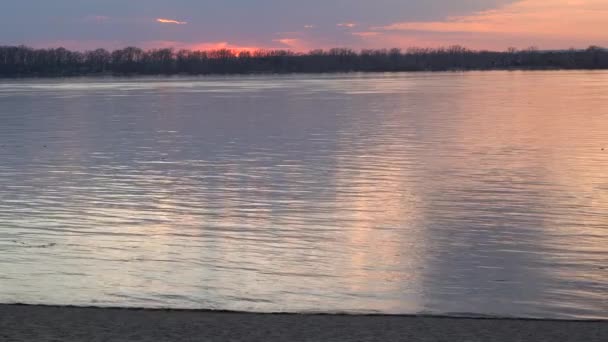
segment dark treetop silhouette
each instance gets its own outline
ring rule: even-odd
[[[35,49],[24,46],[0,46],[0,77],[39,76],[66,76],[108,74],[128,74],[141,75],[164,74],[238,74],[261,73],[314,73],[337,72],[441,71],[452,70],[543,69],[608,69],[608,50],[593,46],[583,50],[542,51],[532,48],[522,50],[510,49],[504,52],[484,51],[473,51],[460,46],[434,49],[420,48],[411,48],[403,52],[399,49],[365,50],[357,52],[350,49],[338,48],[327,50],[313,50],[307,53],[296,53],[284,50],[235,51],[226,49],[207,51],[197,51],[165,49],[142,50],[133,46],[111,52],[104,49],[82,52],[68,50],[63,48]]]

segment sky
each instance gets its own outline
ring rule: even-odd
[[[165,47],[199,49],[229,48],[237,50],[258,48],[303,51],[319,48],[346,47],[357,49],[370,48],[384,48],[431,47],[461,45],[475,49],[503,50],[510,47],[523,48],[533,46],[543,49],[582,48],[592,45],[608,46],[608,0],[305,0],[70,0],[3,0],[0,15],[0,45],[24,44],[35,47],[62,47],[84,50],[101,47],[111,49],[131,45],[147,48],[161,48]]]

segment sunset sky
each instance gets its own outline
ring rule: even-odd
[[[608,0],[334,0],[288,1],[284,0],[58,0],[3,0],[0,15],[0,45],[24,44],[36,47],[62,46],[73,49],[116,48],[132,45],[148,48],[163,47],[206,49],[227,47],[236,49],[277,48],[304,51],[315,48],[346,47],[356,48],[431,47],[458,44],[477,49],[505,49],[509,47],[525,48],[532,45],[545,49],[583,47],[594,45],[608,46]]]

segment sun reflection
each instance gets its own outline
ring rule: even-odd
[[[338,171],[335,177],[337,195],[336,202],[340,204],[339,214],[349,225],[344,228],[349,249],[349,265],[343,266],[346,270],[343,276],[351,279],[351,291],[359,293],[377,294],[413,293],[422,294],[424,257],[427,246],[426,237],[420,221],[424,214],[421,207],[417,205],[419,193],[415,180],[418,171],[404,164],[403,154],[414,148],[395,129],[404,126],[404,116],[400,115],[399,110],[388,110],[381,104],[369,115],[368,122],[351,122],[353,126],[364,127],[365,131],[356,136],[342,138],[336,154]],[[422,310],[424,304],[421,297],[392,297],[388,296],[382,304],[385,311],[394,312],[405,309],[414,312]],[[378,84],[383,89],[394,89],[399,86],[387,80]],[[355,156],[338,152],[342,148],[350,150],[354,147],[360,152]],[[386,139],[390,134],[375,136],[373,132],[395,132],[393,139]]]

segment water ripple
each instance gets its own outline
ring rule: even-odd
[[[566,318],[608,318],[608,166],[608,72],[474,72],[321,76],[184,77],[127,79],[12,80],[0,82],[0,302],[192,308],[268,311],[420,313],[471,313],[486,315]]]

